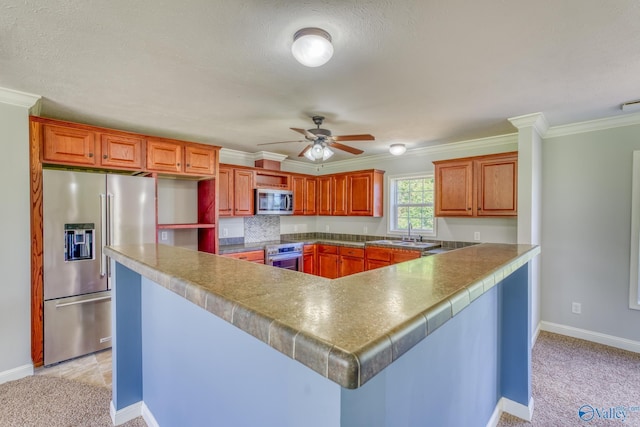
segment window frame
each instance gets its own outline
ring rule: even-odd
[[[387,212],[388,220],[386,221],[387,229],[387,233],[390,235],[406,235],[408,231],[404,230],[395,229],[396,221],[396,195],[397,189],[396,182],[400,180],[422,178],[430,178],[434,180],[433,197],[432,207],[434,211],[433,220],[433,229],[431,232],[420,229],[421,230],[416,230],[412,229],[412,235],[417,235],[425,237],[437,237],[437,218],[435,215],[435,199],[436,195],[435,180],[435,174],[432,170],[431,172],[420,172],[416,173],[392,175],[388,176],[388,195]]]

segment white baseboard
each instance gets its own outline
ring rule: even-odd
[[[113,425],[115,426],[123,424],[137,417],[142,416],[148,427],[159,427],[158,423],[149,409],[144,402],[138,402],[123,409],[118,411],[116,411],[112,400],[110,406],[110,413]]]
[[[25,364],[27,365],[20,366],[6,371],[0,372],[0,384],[10,381],[17,380],[34,374],[34,369],[33,364]]]
[[[531,397],[528,406],[523,405],[506,398],[502,397],[498,402],[486,426],[487,427],[497,427],[500,420],[501,415],[505,412],[526,421],[531,421],[533,415],[534,401]]]
[[[142,415],[148,427],[159,427],[158,423],[149,409],[143,401],[142,408]]]
[[[541,322],[539,322],[534,332],[532,337],[531,348],[533,348],[534,347],[540,332],[541,328]]]
[[[110,413],[113,425],[116,426],[123,424],[133,419],[142,415],[142,410],[143,402],[141,401],[133,404],[120,410],[116,411],[112,400],[110,406]]]
[[[544,321],[540,321],[540,328],[542,330],[568,336],[593,342],[609,346],[634,352],[640,353],[640,342],[614,336],[591,331],[564,325]]]

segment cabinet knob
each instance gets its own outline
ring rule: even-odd
[[[470,211],[470,210],[473,208],[469,207],[466,209]]]
[[[190,167],[190,164],[188,163],[187,162],[186,167]]]
[[[179,161],[178,163],[176,163],[177,166],[181,166],[180,165]]]
[[[108,155],[104,154],[106,155],[103,155],[103,159],[108,159]]]
[[[88,156],[90,158],[94,157],[93,156],[93,153],[89,153]]]

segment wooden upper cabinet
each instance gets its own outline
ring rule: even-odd
[[[184,148],[185,161],[184,172],[191,174],[204,175],[214,175],[217,163],[217,149],[212,146],[209,146],[201,144],[186,144]]]
[[[482,217],[517,216],[517,152],[510,152],[498,154],[441,161],[434,162],[436,186],[435,215],[444,217],[449,216],[461,217],[465,216]]]
[[[332,181],[333,181],[331,176],[322,176],[317,178],[317,211],[318,215],[332,215],[332,198],[333,188]]]
[[[317,194],[317,182],[316,178],[312,177],[297,176],[293,175],[291,182],[291,186],[293,193],[293,215],[317,215],[317,210],[316,202]]]
[[[517,155],[508,155],[506,156],[497,156],[493,158],[483,158],[475,161],[476,178],[477,188],[477,199],[476,216],[513,216],[517,215],[517,176],[518,172]]]
[[[234,202],[233,169],[225,168],[220,168],[218,174],[218,190],[219,194],[218,201],[218,206],[219,216],[233,216]]]
[[[101,152],[100,164],[106,167],[121,168],[137,170],[143,170],[144,166],[143,162],[144,158],[143,154],[145,147],[145,139],[141,137],[103,133],[100,134]]]
[[[383,202],[382,198],[383,184],[383,172],[375,170],[364,172],[347,174],[347,189],[348,193],[347,204],[347,215],[352,216],[366,216],[381,217],[383,214]]]
[[[147,169],[153,171],[161,172],[180,173],[183,169],[182,161],[184,145],[180,143],[157,139],[149,138],[147,141]]]
[[[436,204],[435,216],[473,216],[473,161],[469,160],[460,160],[462,161],[440,162],[434,162],[435,166],[436,194]]]
[[[98,156],[96,150],[96,135],[93,131],[68,127],[44,124],[42,160],[45,164],[46,162],[92,166],[98,165]]]
[[[347,174],[340,174],[338,175],[334,175],[332,181],[332,208],[331,215],[342,216],[348,215],[348,206]]]
[[[254,184],[253,182],[254,174],[252,170],[234,169],[234,216],[249,216],[254,215]]]

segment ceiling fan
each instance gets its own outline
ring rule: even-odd
[[[260,145],[267,145],[294,142],[303,142],[308,141],[312,142],[299,153],[299,157],[305,157],[312,161],[321,160],[326,160],[334,154],[331,148],[338,149],[357,155],[365,151],[342,144],[338,141],[370,141],[375,140],[374,136],[369,134],[344,135],[340,136],[333,136],[330,130],[321,128],[320,127],[326,117],[316,115],[312,119],[317,128],[308,130],[297,128],[289,128],[303,135],[305,139],[293,141],[283,141],[257,144]]]

